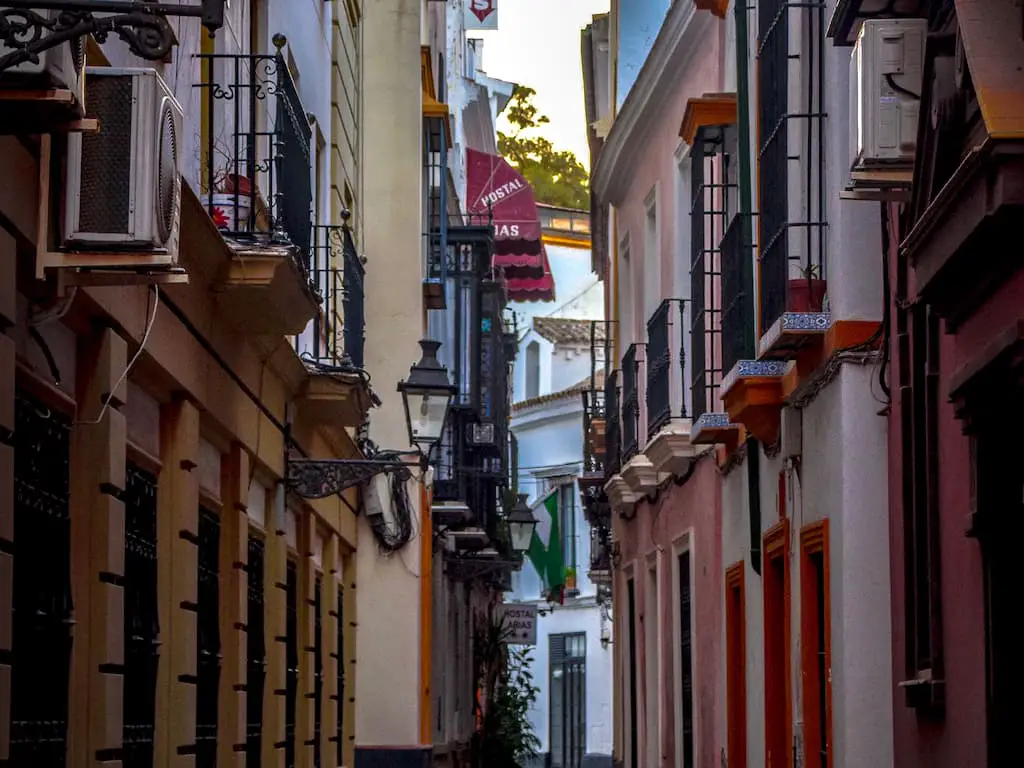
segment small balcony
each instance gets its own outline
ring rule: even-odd
[[[640,368],[643,362],[641,348],[643,344],[635,343],[628,347],[622,361],[622,459],[627,462],[637,454],[639,446],[640,399]]]
[[[228,318],[256,334],[298,334],[315,315],[319,298],[312,282],[313,192],[311,182],[311,128],[285,59],[279,51],[273,54],[198,54],[201,79],[195,86],[200,92],[201,118],[197,180],[201,201],[233,253],[226,275],[220,276],[219,302]],[[274,41],[284,45],[283,36]]]
[[[648,331],[646,377],[647,444],[644,452],[656,472],[682,475],[688,470],[694,454],[690,438],[690,423],[687,418],[684,390],[686,355],[684,344],[685,302],[680,299],[665,299],[653,313],[647,324]]]

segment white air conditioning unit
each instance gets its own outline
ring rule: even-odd
[[[912,165],[915,154],[922,84],[927,21],[923,19],[868,19],[861,27],[851,58],[850,87],[850,119],[851,169],[855,171],[877,168],[904,167]]]
[[[79,37],[44,51],[38,54],[38,61],[25,61],[3,71],[0,75],[0,82],[6,85],[34,85],[42,88],[68,90],[74,95],[75,107],[80,118],[84,103],[84,79],[86,56],[86,37]],[[63,12],[57,10],[41,9],[33,9],[25,12],[35,14],[49,20]],[[0,58],[17,50],[9,47],[0,40]],[[18,21],[15,16],[10,22]],[[29,36],[33,33],[29,31],[25,36]]]
[[[158,253],[166,255],[159,263],[172,264],[177,262],[181,208],[181,169],[182,109],[168,86],[155,70],[146,68],[89,68],[86,75],[89,98],[87,116],[98,120],[100,129],[96,134],[69,134],[68,147],[63,246],[71,250]]]

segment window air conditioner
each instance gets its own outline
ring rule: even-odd
[[[100,131],[93,134],[70,134],[68,141],[63,247],[80,250],[139,251],[164,253],[170,265],[177,262],[181,207],[181,165],[182,109],[168,86],[155,70],[146,68],[89,68],[86,75],[89,98],[87,117],[99,120]]]
[[[855,171],[876,168],[896,167],[912,165],[916,148],[917,130],[923,76],[924,50],[927,22],[923,19],[869,19],[863,23],[852,53],[850,79],[850,117],[851,169]]]
[[[84,77],[86,57],[86,38],[82,36],[39,53],[37,61],[28,61],[22,62],[4,71],[0,76],[0,82],[7,84],[35,85],[45,89],[58,89],[71,91],[74,97],[74,110],[77,117],[81,117],[84,103]],[[36,14],[48,20],[63,12],[58,10],[32,9],[25,13]],[[16,50],[0,41],[0,58]],[[17,22],[17,16],[10,21]],[[25,36],[32,35],[30,30]]]

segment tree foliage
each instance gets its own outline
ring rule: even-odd
[[[588,210],[589,206],[589,173],[571,151],[556,149],[551,141],[535,134],[537,128],[550,122],[531,101],[537,92],[533,88],[516,85],[511,100],[504,113],[513,129],[511,133],[498,132],[498,149],[509,163],[515,166],[533,188],[537,201],[545,204]]]

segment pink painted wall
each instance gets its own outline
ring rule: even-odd
[[[1024,288],[1024,272],[1009,281],[970,321],[958,329],[956,335],[942,333],[940,357],[939,491],[940,495],[940,567],[946,697],[945,714],[941,717],[923,715],[908,707],[897,683],[906,679],[905,600],[901,415],[899,400],[894,396],[889,418],[890,516],[895,764],[903,768],[973,768],[987,765],[985,754],[986,735],[984,615],[982,565],[979,543],[965,534],[970,506],[970,444],[948,401],[950,376],[1001,328],[1020,314],[1020,297]],[[899,393],[900,380],[895,336],[890,349],[892,393]],[[893,246],[889,257],[894,286],[897,271],[906,268]],[[917,295],[911,273],[908,296]]]
[[[716,766],[723,745],[717,729],[724,702],[720,700],[719,682],[723,675],[722,628],[722,594],[724,569],[721,556],[721,483],[716,464],[709,456],[699,461],[688,481],[682,485],[671,484],[652,502],[646,500],[637,505],[634,518],[618,522],[622,569],[632,568],[636,581],[637,634],[639,753],[644,768],[676,766],[676,685],[680,674],[675,661],[677,638],[676,624],[678,587],[673,566],[676,556],[675,545],[689,535],[692,566],[692,632],[694,716],[696,766]],[[660,741],[661,766],[646,766],[646,714],[647,648],[646,621],[648,559],[659,555],[659,603],[658,634],[661,726]],[[628,664],[628,646],[623,633],[623,660]],[[623,691],[623,702],[628,696],[628,688]]]
[[[676,269],[689,269],[689,242],[677,259],[676,248],[676,230],[678,217],[689,216],[689,202],[684,210],[676,210],[676,190],[678,169],[674,154],[680,143],[679,131],[688,99],[721,90],[723,80],[719,53],[724,46],[725,24],[716,20],[710,26],[711,34],[702,37],[699,49],[694,51],[686,69],[676,81],[661,119],[649,128],[643,140],[644,150],[638,157],[627,191],[621,204],[617,205],[617,237],[621,240],[629,232],[632,275],[632,315],[630,324],[622,323],[622,351],[633,341],[645,341],[647,317],[644,306],[644,270],[658,269],[662,298],[671,298]],[[660,253],[645,254],[646,197],[656,185]]]

